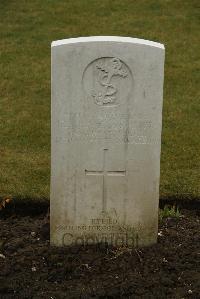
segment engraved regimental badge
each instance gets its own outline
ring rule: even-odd
[[[124,62],[122,62],[119,58],[115,57],[104,57],[96,60],[89,64],[86,69],[84,73],[83,80],[84,88],[87,93],[93,100],[96,105],[105,106],[115,106],[120,103],[120,99],[124,99],[128,94],[130,90],[132,77],[131,73],[129,69]]]

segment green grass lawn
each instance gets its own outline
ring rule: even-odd
[[[0,197],[9,196],[16,198],[44,199],[49,197],[50,162],[50,41],[72,37],[98,35],[116,35],[136,37],[165,43],[166,51],[162,148],[160,198],[172,197],[181,198],[200,198],[200,103],[198,78],[200,78],[200,49],[199,36],[200,4],[199,0],[53,0],[0,0],[0,30],[1,34],[0,45],[0,177]]]

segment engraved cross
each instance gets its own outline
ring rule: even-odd
[[[85,170],[85,174],[87,175],[96,176],[102,176],[103,180],[102,181],[102,190],[103,188],[102,197],[102,212],[106,212],[107,198],[107,177],[110,176],[125,176],[126,174],[126,170],[118,171],[111,171],[107,169],[107,155],[108,149],[104,149],[103,154],[103,169],[99,171],[93,171]]]

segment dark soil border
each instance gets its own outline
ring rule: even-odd
[[[36,202],[34,206],[29,204],[20,202],[21,205],[12,206],[14,214],[9,217],[0,217],[0,298],[5,299],[88,299],[152,299],[156,298],[163,299],[198,299],[200,292],[200,274],[199,253],[200,237],[199,233],[200,215],[200,209],[187,210],[181,209],[182,216],[177,218],[168,217],[159,222],[158,242],[152,246],[132,249],[109,246],[105,244],[87,245],[82,245],[71,247],[63,247],[59,248],[50,246],[49,237],[49,216],[42,214],[33,216],[33,213],[48,211],[49,203],[43,204]],[[4,210],[11,214],[12,207],[8,205]],[[32,214],[24,217],[27,210]],[[19,215],[15,213],[20,211],[24,215]]]

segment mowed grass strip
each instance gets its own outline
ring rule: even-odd
[[[38,199],[49,198],[50,160],[50,44],[52,40],[81,36],[102,35],[131,36],[165,43],[166,51],[162,147],[160,197],[164,198],[172,197],[181,198],[200,198],[200,109],[199,79],[200,75],[199,35],[200,5],[199,1],[193,0],[122,0],[101,0],[46,0],[22,1],[12,0],[0,0],[0,30],[1,34],[0,49],[0,140],[0,197],[10,196],[21,199],[26,198]]]

